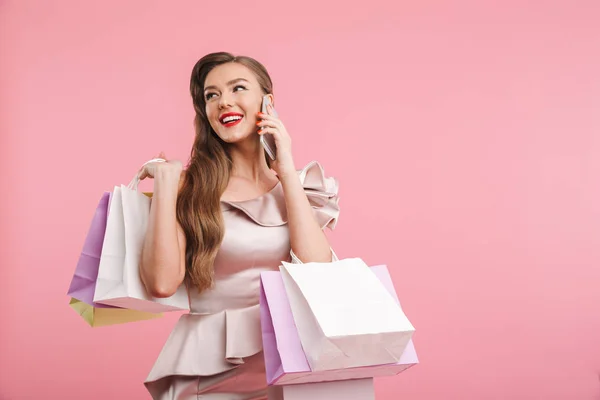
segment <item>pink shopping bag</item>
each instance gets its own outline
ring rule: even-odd
[[[288,385],[286,386],[270,386],[268,393],[268,400],[304,400],[308,399],[313,400],[375,400],[374,386],[373,377],[366,379],[360,379],[339,381]]]
[[[334,381],[396,375],[418,363],[418,358],[412,340],[408,344],[398,363],[373,366],[359,367],[338,370],[316,371],[311,370],[302,347],[280,272],[276,271],[261,272],[261,286],[260,305],[262,337],[268,385],[285,385],[318,382]],[[392,281],[386,266],[382,265],[370,268],[397,302],[399,303]]]

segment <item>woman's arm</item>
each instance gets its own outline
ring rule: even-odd
[[[332,252],[327,238],[316,219],[312,208],[305,193],[297,172],[292,167],[293,173],[288,173],[280,177],[283,189],[287,211],[290,240],[292,251],[300,261],[304,263],[311,262],[332,262]]]
[[[302,263],[313,262],[332,262],[332,252],[326,236],[316,219],[312,208],[305,193],[293,160],[291,148],[291,138],[282,122],[276,115],[272,106],[267,105],[267,114],[258,113],[259,122],[257,124],[260,128],[259,135],[272,134],[275,140],[277,151],[276,160],[271,163],[273,168],[277,173],[283,188],[288,218],[288,223],[292,252]]]
[[[172,296],[184,280],[185,274],[185,259],[186,239],[181,227],[177,221],[176,212],[176,206],[181,174],[181,166],[178,162],[154,163],[146,165],[146,176],[154,176],[154,188],[146,236],[144,241],[140,265],[140,274],[142,281],[150,295],[161,298]]]

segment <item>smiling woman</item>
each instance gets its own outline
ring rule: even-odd
[[[250,57],[236,57],[228,53],[214,53],[201,58],[193,68],[190,89],[196,115],[195,120],[196,135],[187,169],[175,160],[144,165],[141,176],[154,178],[154,192],[149,223],[143,250],[140,273],[148,291],[156,297],[169,297],[183,284],[187,285],[191,313],[181,316],[144,383],[154,399],[243,399],[266,399],[268,391],[262,349],[259,307],[260,272],[277,269],[282,261],[301,262],[332,261],[332,253],[323,229],[335,227],[339,211],[337,200],[338,183],[334,178],[326,178],[320,165],[314,161],[298,171],[293,161],[290,136],[282,122],[269,107],[267,115],[260,112],[263,96],[268,95],[274,104],[272,82],[265,68]],[[273,134],[277,153],[276,161],[269,161],[260,142],[260,135]]]

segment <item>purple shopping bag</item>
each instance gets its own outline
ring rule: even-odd
[[[87,236],[84,242],[83,248],[80,256],[67,294],[81,301],[97,307],[105,307],[102,305],[93,303],[93,298],[98,271],[99,262],[105,233],[107,218],[108,208],[111,192],[104,192],[99,202],[91,222]]]
[[[268,385],[285,385],[346,380],[396,375],[419,362],[412,340],[410,340],[398,363],[382,365],[312,372],[305,356],[292,313],[281,274],[277,271],[261,272],[261,282],[260,305],[262,338]],[[382,265],[370,268],[396,301],[399,302],[390,276],[386,266]]]
[[[70,306],[75,310],[93,327],[109,325],[120,323],[151,319],[159,317],[163,314],[147,313],[94,303],[93,299],[106,227],[108,209],[111,193],[104,192],[98,204],[93,217],[67,294],[71,297]]]

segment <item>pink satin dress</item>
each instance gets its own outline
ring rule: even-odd
[[[221,201],[225,225],[225,235],[214,264],[215,284],[212,289],[199,293],[193,289],[189,290],[190,312],[181,316],[167,340],[144,384],[155,400],[184,400],[199,399],[222,400],[250,400],[267,399],[267,387],[262,348],[259,307],[259,295],[260,273],[264,271],[277,270],[282,261],[300,262],[291,250],[285,203],[282,186],[279,182],[271,191],[257,198],[242,202]],[[321,228],[334,228],[339,214],[338,197],[338,181],[332,177],[326,178],[320,164],[313,161],[299,171],[299,177]],[[280,395],[270,393],[271,398],[276,398]]]

